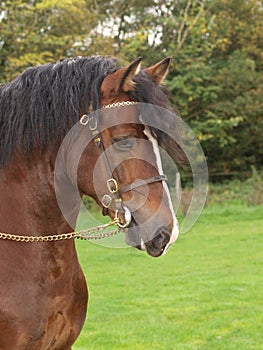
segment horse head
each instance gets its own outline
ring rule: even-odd
[[[160,154],[157,141],[150,127],[143,124],[139,110],[139,103],[132,98],[132,93],[136,91],[136,77],[140,74],[158,91],[159,87],[167,73],[170,59],[166,59],[140,72],[140,58],[131,64],[106,75],[100,86],[100,109],[88,116],[84,114],[80,121],[83,125],[87,125],[93,139],[83,152],[78,164],[78,174],[77,179],[79,192],[92,196],[103,209],[104,215],[108,215],[112,218],[118,216],[122,227],[128,226],[125,230],[125,239],[128,244],[142,250],[146,250],[149,255],[156,257],[165,253],[170,245],[178,238],[178,224],[173,209],[165,175],[163,173]]]

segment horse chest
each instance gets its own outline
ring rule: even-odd
[[[69,264],[64,262],[58,258],[58,263],[55,259],[47,261],[43,264],[39,262],[31,265],[31,272],[28,267],[28,260],[18,259],[19,266],[19,270],[11,266],[1,271],[3,278],[1,283],[5,287],[1,288],[0,303],[0,350],[8,350],[12,349],[21,350],[59,350],[70,349],[81,329],[85,319],[87,303],[87,292],[85,280],[81,270],[76,259],[71,259]]]

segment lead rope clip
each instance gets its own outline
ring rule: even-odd
[[[115,215],[114,220],[116,220],[117,224],[120,228],[126,228],[130,225],[132,216],[131,217],[131,213],[130,211],[127,207],[123,205],[124,214],[124,218],[125,222],[124,224],[121,224],[118,218],[118,215],[119,211],[117,210],[115,211]]]

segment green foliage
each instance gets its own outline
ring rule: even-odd
[[[6,0],[1,2],[2,6],[1,11],[2,15],[0,40],[2,47],[0,59],[1,71],[0,80],[10,80],[29,66],[48,62],[61,59],[65,56],[78,54],[82,50],[81,43],[86,40],[86,33],[90,31],[94,23],[92,14],[88,17],[86,16],[89,6],[89,2],[82,0],[46,0],[40,1]]]
[[[150,65],[168,55],[173,58],[170,73],[167,77],[167,86],[170,92],[173,105],[177,107],[180,114],[195,132],[201,143],[207,156],[210,172],[247,171],[252,164],[261,169],[263,162],[263,120],[262,116],[263,104],[263,53],[263,13],[261,3],[256,0],[202,0],[181,0],[161,2],[150,0],[113,1],[91,0],[3,0],[1,4],[0,65],[1,69],[0,80],[4,82],[13,78],[28,66],[58,60],[66,56],[99,54],[117,56],[124,64],[142,55],[144,65]]]
[[[246,200],[247,205],[250,206],[263,205],[263,173],[258,172],[255,167],[252,167],[252,170],[253,174],[246,182],[247,187],[249,188],[249,192],[247,193]]]
[[[252,167],[252,176],[248,177],[249,172],[239,175],[231,176],[232,180],[225,180],[223,175],[223,180],[215,182],[209,184],[209,190],[205,206],[208,207],[221,205],[223,207],[235,204],[248,207],[261,206],[263,205],[263,173],[257,171],[255,167]],[[177,215],[184,217],[187,212],[191,202],[193,194],[193,185],[186,182],[186,186],[184,186],[181,195],[181,199]],[[171,197],[175,199],[174,187],[171,187]]]
[[[258,172],[253,166],[252,171],[252,176],[244,181],[238,180],[226,181],[222,183],[215,184],[211,184],[210,186],[207,204],[220,204],[234,202],[244,204],[248,206],[252,206],[263,205],[263,173]]]
[[[263,92],[262,59],[263,34],[259,27],[263,22],[263,13],[257,1],[240,1],[214,1],[212,7],[209,2],[205,2],[202,13],[194,27],[196,16],[192,16],[190,9],[188,13],[189,32],[184,44],[178,52],[178,43],[174,40],[174,44],[169,45],[169,52],[177,51],[175,66],[168,78],[168,86],[174,97],[174,102],[178,104],[182,116],[195,131],[206,153],[211,172],[226,172],[239,169],[246,170],[252,163],[259,167],[263,164],[262,149],[263,143],[262,132],[262,100],[261,96]]]

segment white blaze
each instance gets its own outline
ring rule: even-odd
[[[167,183],[165,181],[161,182],[163,183],[164,190],[167,196],[170,210],[172,215],[173,221],[173,227],[172,232],[170,238],[170,240],[166,246],[162,254],[163,255],[166,253],[170,245],[175,242],[178,237],[179,233],[179,227],[177,219],[175,215],[169,190]],[[148,127],[146,126],[144,130],[144,133],[148,139],[152,144],[154,153],[155,154],[156,162],[159,174],[163,174],[163,171],[161,158],[159,148],[157,141],[152,135]]]

